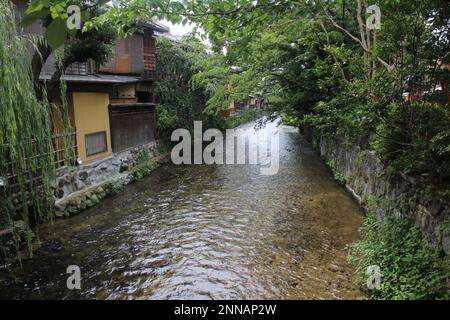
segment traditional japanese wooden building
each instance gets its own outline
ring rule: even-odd
[[[155,109],[154,88],[156,77],[156,58],[155,33],[168,33],[169,29],[157,22],[147,22],[142,24],[142,31],[125,38],[116,41],[111,59],[105,65],[97,65],[92,61],[74,63],[65,70],[64,78],[67,84],[70,117],[76,140],[77,157],[84,163],[99,160],[119,152],[155,142]],[[40,77],[40,81],[49,81],[55,70],[55,64],[52,56],[47,60],[44,70]],[[36,22],[24,28],[24,33],[43,34],[44,30],[40,22]],[[14,0],[19,14],[24,15],[28,0]]]

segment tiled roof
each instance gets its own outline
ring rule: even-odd
[[[143,27],[148,28],[155,31],[162,33],[168,33],[170,32],[170,28],[160,23],[153,21],[147,21],[149,22],[144,22],[142,23]]]
[[[122,75],[102,74],[96,74],[94,75],[65,75],[64,80],[68,82],[94,83],[108,83],[117,84],[128,83],[132,83],[141,82],[141,78],[138,76],[126,76]],[[40,80],[50,80],[51,76],[47,74],[41,75]]]

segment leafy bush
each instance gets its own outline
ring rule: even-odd
[[[377,129],[377,137],[373,145],[379,156],[387,166],[389,172],[403,172],[406,174],[414,175],[427,174],[442,184],[449,181],[450,177],[450,128],[449,107],[441,105],[424,102],[415,102],[411,104],[392,104],[385,121],[380,124]]]
[[[324,134],[337,134],[350,142],[358,144],[366,148],[381,118],[382,113],[384,109],[383,104],[368,98],[370,85],[356,80],[354,83],[348,84],[344,90],[328,102],[319,102],[313,109],[313,113],[304,116],[304,122],[317,128]]]
[[[293,116],[284,114],[282,115],[281,116],[283,124],[290,126],[299,127],[301,123],[298,118],[298,117]]]
[[[151,156],[150,157],[150,153],[148,149],[145,148],[140,150],[136,158],[136,162],[138,165],[146,162],[150,160]]]
[[[165,139],[170,139],[171,132],[178,128],[192,129],[194,120],[206,120],[207,117],[203,114],[203,109],[206,103],[206,99],[203,88],[194,88],[191,83],[192,77],[196,71],[195,66],[206,58],[205,47],[194,38],[190,37],[183,38],[182,42],[175,42],[162,37],[157,37],[157,67],[158,79],[156,86],[155,98],[158,103],[156,110],[156,121],[159,137]]]
[[[156,125],[159,135],[163,137],[166,137],[170,135],[172,130],[174,130],[179,122],[177,115],[172,109],[173,108],[160,104],[156,105],[156,112],[157,118]]]
[[[151,160],[146,161],[135,166],[131,169],[131,176],[133,181],[137,181],[141,180],[146,176],[150,174],[156,168],[156,164]]]
[[[420,231],[409,222],[403,219],[392,217],[387,217],[381,221],[377,220],[375,214],[371,213],[366,216],[361,230],[364,238],[351,246],[349,260],[356,267],[360,284],[365,284],[367,278],[366,271],[369,266],[378,265],[381,271],[381,289],[368,292],[371,297],[377,299],[443,299],[448,298],[446,279],[450,276],[448,260],[440,255],[436,250],[428,246],[422,236]]]
[[[197,80],[206,74],[200,70],[198,66],[208,67],[210,62],[204,46],[195,37],[187,36],[180,42],[175,42],[165,38],[157,38],[157,47],[158,53],[157,57],[158,79],[156,86],[156,100],[158,104],[156,110],[156,122],[159,138],[169,140],[173,130],[183,128],[192,131],[194,121],[203,121],[203,129],[212,128],[226,129],[229,123],[220,116],[220,110],[209,110],[210,101],[213,97],[219,99],[224,108],[230,105],[225,91],[220,94],[219,88],[213,82]],[[215,70],[207,70],[212,73]]]
[[[108,195],[116,195],[122,192],[124,188],[124,184],[120,179],[116,179],[107,183],[104,187],[105,190]]]

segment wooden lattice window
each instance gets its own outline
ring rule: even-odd
[[[102,131],[104,132],[99,132],[85,135],[86,153],[87,156],[90,156],[102,153],[107,152],[107,136],[106,131]]]

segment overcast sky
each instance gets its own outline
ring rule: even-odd
[[[170,28],[170,33],[175,36],[183,36],[187,34],[193,30],[194,28],[195,27],[191,24],[187,24],[184,26],[180,24],[173,24],[170,22],[166,20],[163,20],[159,22]]]
[[[189,23],[184,26],[181,24],[174,24],[166,20],[157,21],[170,28],[170,34],[179,37],[183,36],[189,33],[194,29],[195,25]],[[207,39],[201,39],[202,43],[205,44],[207,48],[211,48],[211,42]],[[203,33],[203,29],[198,30]]]

